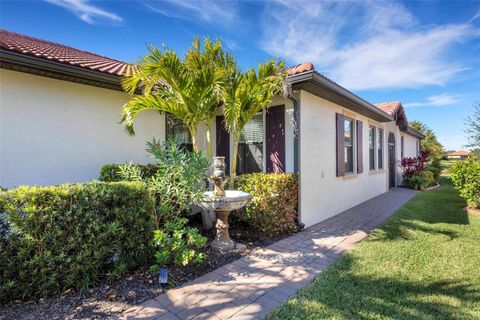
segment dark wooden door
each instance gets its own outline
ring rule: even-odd
[[[396,186],[395,183],[395,179],[396,175],[395,170],[395,139],[394,134],[390,133],[388,141],[388,153],[389,173],[389,187],[392,188]]]
[[[225,127],[224,120],[224,116],[216,116],[216,156],[224,156],[226,165],[225,172],[229,175],[230,153],[230,139],[229,134]]]

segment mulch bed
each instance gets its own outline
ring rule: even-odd
[[[147,268],[141,268],[132,272],[127,273],[120,279],[112,283],[103,283],[92,289],[65,292],[57,296],[36,301],[16,301],[8,305],[0,306],[0,320],[21,319],[30,319],[34,320],[45,319],[110,319],[131,307],[152,298],[164,292],[158,281],[158,276],[149,272]],[[258,235],[237,225],[230,235],[235,241],[245,244],[246,248],[242,250],[234,250],[227,253],[222,253],[207,246],[204,251],[207,258],[201,263],[185,267],[177,266],[169,269],[169,282],[165,289],[174,288],[249,254],[253,249],[265,246],[277,240],[258,239]],[[214,235],[213,230],[203,233],[211,241]],[[193,220],[192,225],[199,226],[199,221]]]

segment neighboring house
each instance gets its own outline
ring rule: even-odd
[[[447,155],[447,159],[452,160],[463,160],[468,158],[471,157],[471,152],[462,150],[460,151],[451,152]]]
[[[0,108],[0,186],[7,187],[22,185],[45,185],[92,180],[98,177],[100,168],[107,163],[121,163],[129,161],[143,163],[151,161],[146,155],[145,143],[154,137],[163,140],[167,137],[182,138],[185,145],[191,144],[189,135],[180,122],[169,116],[152,111],[141,114],[135,124],[136,136],[128,136],[119,122],[121,107],[131,98],[120,88],[120,77],[132,66],[126,63],[58,44],[0,30],[1,93]],[[249,122],[242,137],[239,152],[239,172],[298,172],[300,181],[299,202],[300,221],[309,226],[380,194],[401,183],[401,169],[399,165],[401,157],[418,155],[420,139],[424,137],[421,133],[409,127],[403,106],[398,101],[373,105],[316,72],[312,64],[305,63],[289,69],[288,80],[292,87],[292,97],[275,97],[270,108],[260,113]],[[220,114],[216,120],[214,154],[225,156],[229,164],[232,157],[232,140],[223,125],[223,118]],[[198,138],[201,150],[206,148],[205,128],[200,128]]]

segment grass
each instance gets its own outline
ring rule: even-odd
[[[440,164],[442,168],[445,173],[449,173],[450,169],[450,167],[454,165],[457,162],[462,160],[442,160],[441,159]]]
[[[420,193],[394,214],[386,223],[375,230],[366,240],[361,242],[356,248],[339,259],[324,272],[311,284],[300,291],[269,315],[270,319],[480,319],[480,217],[467,215],[462,209],[466,204],[453,189],[449,178],[443,176],[440,182],[442,186],[434,190]]]

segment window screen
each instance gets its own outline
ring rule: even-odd
[[[378,163],[378,169],[383,169],[383,146],[384,142],[383,137],[383,129],[377,129],[377,147],[378,157],[377,155]]]
[[[264,137],[263,133],[264,129],[263,122],[263,112],[259,112],[246,124],[244,130],[241,134],[238,153],[238,173],[244,173],[263,172],[263,145]]]
[[[345,157],[345,172],[353,172],[353,121],[349,119],[345,119],[344,126],[344,135]]]
[[[375,128],[373,127],[369,127],[369,169],[371,170],[375,170]]]
[[[173,115],[166,113],[166,139],[172,139],[187,149],[191,151],[193,147],[191,136],[188,130],[184,125],[181,120],[177,119]]]

